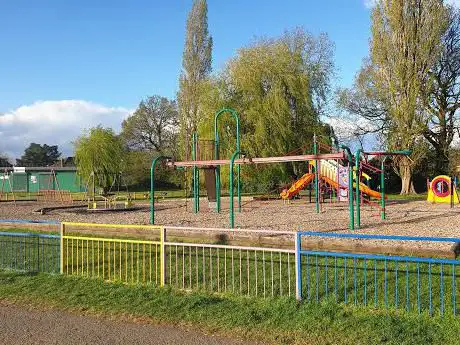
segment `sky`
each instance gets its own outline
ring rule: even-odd
[[[72,142],[86,129],[99,124],[119,130],[121,121],[132,113],[142,99],[153,94],[174,98],[178,89],[187,14],[191,7],[193,0],[85,0],[73,1],[51,0],[0,0],[0,52],[0,153],[5,153],[12,158],[19,157],[30,142],[57,144],[65,156],[72,154]],[[281,35],[283,31],[301,26],[313,34],[326,33],[334,44],[337,75],[333,82],[337,86],[351,86],[354,76],[368,52],[371,0],[287,0],[283,1],[269,0],[234,1],[208,0],[209,31],[213,37],[213,69],[218,72],[228,59],[234,56],[239,48],[248,45],[257,37],[275,37]]]

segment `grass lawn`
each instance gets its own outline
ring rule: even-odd
[[[387,194],[388,200],[407,200],[411,201],[422,200],[426,200],[427,196],[427,193],[420,193],[418,194],[409,195],[391,194]]]
[[[248,339],[252,339],[281,344],[459,344],[458,335],[460,328],[460,319],[449,316],[444,318],[423,316],[401,312],[391,311],[387,312],[342,305],[327,301],[319,304],[298,303],[291,298],[263,299],[181,292],[177,290],[154,288],[150,286],[129,286],[117,283],[104,283],[100,280],[42,274],[32,275],[4,271],[0,271],[0,300],[17,303],[71,310],[99,315],[118,316],[146,320],[153,323],[166,323],[192,327],[208,332]]]

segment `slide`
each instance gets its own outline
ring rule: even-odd
[[[364,194],[369,195],[369,196],[377,199],[381,199],[381,194],[378,192],[369,188],[368,186],[363,183],[360,183],[360,191]],[[332,186],[333,188],[337,189],[337,181],[335,181],[325,176],[321,176],[321,179]],[[354,183],[354,188],[356,187],[356,183]]]
[[[360,183],[360,191],[365,194],[377,199],[381,199],[381,193],[377,191],[371,189],[366,185],[362,183]],[[386,194],[385,196],[385,200],[387,198]]]
[[[287,190],[283,191],[280,195],[282,199],[286,200],[291,198],[296,195],[310,183],[313,181],[315,175],[312,173],[306,173],[298,180]],[[377,199],[381,199],[381,194],[378,192],[371,189],[366,185],[364,183],[360,183],[360,191],[364,194],[369,195],[369,196]],[[338,182],[326,176],[322,175],[319,177],[325,182],[332,186],[333,188],[337,188]],[[356,185],[354,182],[354,188]]]
[[[306,186],[313,180],[315,175],[312,173],[306,173],[298,180],[287,190],[283,191],[280,195],[282,199],[287,200],[285,199],[290,199],[294,196],[296,195]]]

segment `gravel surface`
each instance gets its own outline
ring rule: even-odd
[[[243,228],[282,230],[294,231],[298,229],[316,231],[342,231],[347,230],[349,219],[349,212],[347,203],[322,204],[322,213],[315,213],[314,204],[310,204],[303,200],[297,200],[285,205],[280,199],[270,201],[243,201],[242,213],[238,213],[235,207],[235,224]],[[364,206],[361,211],[362,233],[371,233],[422,236],[455,236],[459,234],[458,225],[460,221],[460,206],[451,209],[447,204],[433,204],[423,201],[411,201],[409,202],[389,203],[387,210],[387,220],[381,220],[377,209]],[[80,210],[56,210],[43,215],[34,211],[46,206],[53,206],[32,202],[20,202],[16,204],[0,202],[0,219],[51,220],[85,222],[126,224],[148,224],[150,215],[148,204],[138,204],[139,210],[126,212],[103,212],[91,213]],[[207,201],[201,200],[201,211],[197,215],[192,212],[190,200],[186,208],[184,201],[178,200],[167,200],[156,204],[155,220],[157,224],[184,226],[207,227],[218,227],[229,228],[229,216],[228,201],[224,199],[222,205],[222,212],[218,214],[208,208]]]
[[[289,203],[284,203],[280,200],[262,201],[243,200],[243,208],[241,213],[235,212],[235,225],[244,228],[293,231],[298,230],[348,232],[349,212],[348,203],[327,203],[322,205],[322,213],[316,214],[314,204],[309,204],[307,200],[296,200]],[[449,204],[432,204],[425,201],[388,202],[386,220],[381,220],[378,208],[366,205],[362,208],[361,215],[362,228],[358,233],[385,234],[411,236],[460,237],[459,225],[460,221],[460,206],[451,209]],[[138,204],[139,209],[131,212],[88,213],[82,210],[56,210],[44,215],[33,211],[48,205],[37,203],[18,202],[16,206],[11,203],[0,203],[0,219],[54,220],[63,221],[128,224],[149,224],[150,213],[148,204]],[[186,206],[184,200],[166,200],[156,203],[155,224],[195,227],[229,227],[229,206],[228,199],[224,198],[222,204],[222,212],[218,214],[208,207],[207,199],[202,199],[200,212],[196,215],[192,211],[192,204],[190,199]],[[430,247],[450,246],[453,244],[429,244]]]
[[[211,344],[209,345],[257,344],[252,342],[248,342],[213,336],[169,326],[144,324],[140,324],[124,321],[116,321],[90,316],[83,316],[61,311],[31,309],[19,306],[2,304],[0,308],[0,344],[11,345],[33,345],[37,344],[58,345],[78,345],[83,344],[100,345],[105,344],[116,345],[120,344],[141,345],[189,344],[194,345]]]

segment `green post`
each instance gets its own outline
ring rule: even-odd
[[[385,162],[388,156],[385,156],[382,161],[381,164],[381,179],[380,183],[381,195],[381,219],[384,220],[385,220],[386,216],[385,203],[385,175],[384,177]]]
[[[353,168],[352,170],[353,157],[351,153],[351,151],[347,146],[343,145],[339,146],[347,152],[348,168],[348,175],[349,173],[348,181],[348,188],[349,210],[349,226],[350,230],[354,230],[354,211],[353,190]]]
[[[152,162],[150,172],[151,183],[150,194],[150,223],[154,225],[154,191],[155,193],[154,184],[154,173],[157,162],[164,159],[171,159],[168,157],[164,156],[160,156],[152,160]]]
[[[235,151],[232,156],[231,158],[230,165],[229,180],[230,208],[230,228],[234,229],[234,205],[233,201],[234,197],[233,189],[233,182],[234,176],[233,171],[234,161],[237,155],[240,155],[240,151]]]
[[[319,162],[317,158],[315,157],[315,195],[316,212],[320,214],[320,197],[319,192],[320,194],[319,187]],[[314,148],[313,146],[314,151],[314,155],[316,156],[318,154],[317,149],[317,141],[316,134],[314,134]]]
[[[360,226],[360,185],[359,187],[360,181],[360,170],[359,166],[360,160],[360,156],[363,151],[362,149],[358,149],[356,152],[355,156],[356,176],[356,225],[359,230]]]
[[[218,119],[222,113],[229,113],[235,118],[236,124],[236,151],[237,153],[240,149],[239,117],[236,111],[230,108],[223,108],[215,114],[214,122],[215,140],[215,152],[214,156],[217,161],[219,158],[219,144],[218,123]],[[220,172],[220,168],[218,165],[216,168],[216,209],[219,213],[221,209],[221,203],[220,199],[221,195]],[[238,164],[237,171],[237,181],[238,203],[238,208],[241,213],[241,202],[240,179],[240,167]]]

